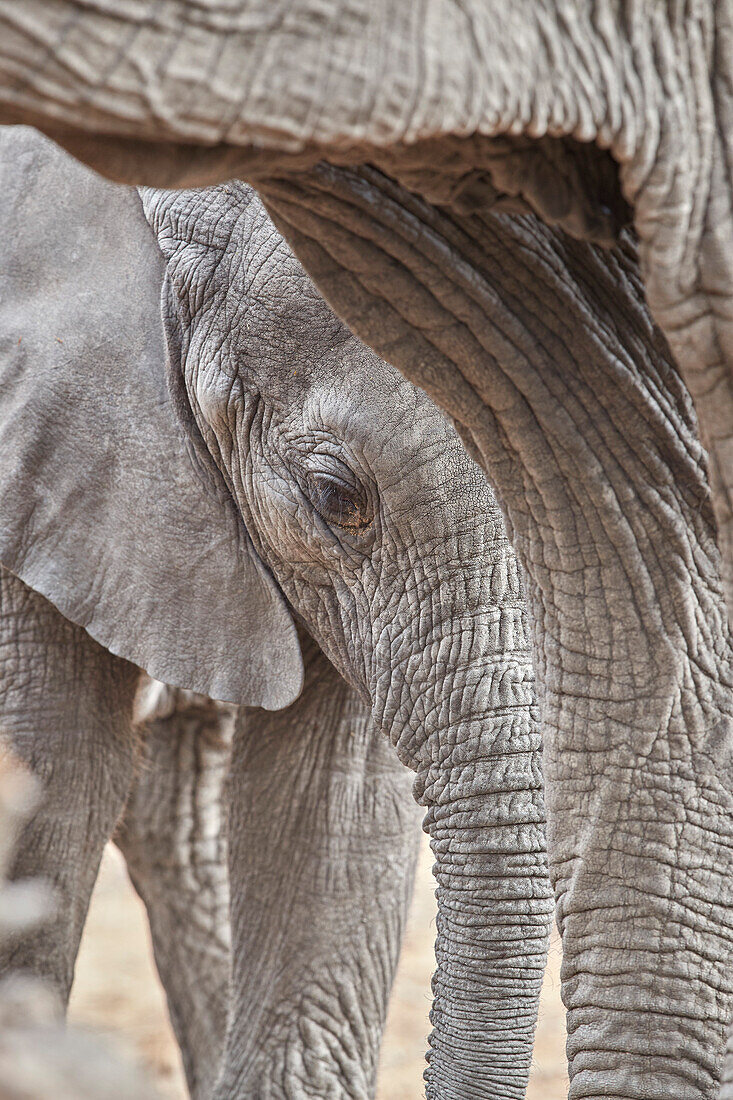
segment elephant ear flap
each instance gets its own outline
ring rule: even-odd
[[[167,382],[168,347],[160,314],[165,263],[135,191],[105,183],[30,129],[0,129],[0,225],[3,243],[0,294],[0,562],[112,652],[139,665],[157,679],[223,700],[278,710],[294,700],[302,688],[302,660],[295,626],[280,590],[257,555],[228,491],[192,455]]]

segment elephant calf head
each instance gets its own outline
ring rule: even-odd
[[[481,697],[475,713],[485,714],[490,662],[506,659],[503,646],[497,644],[496,617],[510,603],[516,631],[522,632],[522,601],[517,571],[508,550],[498,509],[483,475],[468,456],[451,424],[423,393],[361,343],[333,315],[270,222],[256,194],[244,183],[196,192],[143,192],[144,208],[167,262],[163,302],[170,366],[183,431],[195,450],[200,468],[230,496],[252,542],[252,551],[274,576],[273,606],[284,597],[339,670],[372,704],[383,720],[420,724],[419,710],[451,687],[445,676],[455,665],[473,666],[454,687],[457,695],[469,691]],[[504,688],[528,699],[528,667],[522,655],[510,667]],[[296,658],[283,639],[282,658],[271,674],[297,684]],[[271,614],[267,630],[282,629]]]
[[[130,191],[102,183],[30,131],[3,134],[2,183],[8,260],[0,277],[3,413],[0,425],[0,561],[108,648],[166,681],[225,700],[276,709],[296,699],[303,680],[296,620],[300,620],[346,679],[361,692],[404,763],[416,772],[415,795],[425,807],[437,863],[439,910],[433,1034],[427,1074],[429,1095],[461,1095],[478,1076],[511,1097],[523,1095],[543,966],[550,901],[545,864],[538,735],[534,721],[531,666],[519,576],[492,493],[447,420],[426,396],[352,336],[325,305],[249,187],[236,183],[201,192]]]

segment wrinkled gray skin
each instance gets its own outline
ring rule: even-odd
[[[429,1095],[465,1095],[468,1079],[510,1098],[525,1091],[550,912],[533,682],[520,577],[491,491],[452,427],[426,396],[351,335],[326,307],[248,186],[236,183],[207,192],[136,192],[107,185],[30,131],[5,131],[0,159],[4,253],[0,282],[0,555],[2,578],[3,727],[46,784],[48,798],[28,829],[17,874],[51,873],[65,900],[53,934],[34,941],[24,959],[66,991],[102,844],[115,826],[134,778],[136,743],[132,711],[141,667],[161,679],[249,707],[236,723],[227,799],[233,959],[232,1010],[218,1100],[249,1097],[369,1097],[414,862],[414,837],[403,788],[410,769],[436,857],[438,912]],[[205,925],[220,908],[206,864],[213,841],[205,812],[181,849],[178,839],[206,792],[181,793],[180,757],[209,721],[205,712],[158,716],[146,744],[157,763],[131,801],[118,837],[150,913],[156,952],[195,1093],[205,1096],[214,1071],[203,1050],[213,1025],[200,998],[225,941],[212,943],[208,961],[191,926],[182,941],[167,934],[186,916]],[[197,963],[193,977],[181,974],[181,959]],[[217,982],[209,995],[221,1016]]]
[[[57,997],[43,982],[16,973],[4,976],[0,985],[0,1089],[4,1100],[131,1100],[156,1100],[156,1093],[143,1073],[108,1049],[93,1035],[65,1027]],[[39,880],[7,882],[6,875],[13,861],[16,838],[36,803],[40,792],[26,771],[21,769],[11,753],[3,751],[0,761],[0,940],[5,944],[52,917],[53,907],[51,892]]]
[[[230,965],[230,930],[225,788],[237,724],[244,720],[244,710],[142,677],[133,711],[141,747],[135,777],[113,839],[125,857],[130,879],[146,905],[157,968],[165,988],[171,1020],[182,1055],[189,1092],[194,1099],[210,1097],[220,1069],[228,1017]],[[278,714],[283,736],[302,736],[298,704]],[[328,744],[332,735],[319,727],[315,738],[303,737],[306,755],[315,752],[321,735]],[[327,787],[334,777],[326,770],[324,780]],[[310,799],[296,803],[306,812]],[[254,802],[247,809],[254,815],[258,810]],[[268,854],[276,862],[277,850]],[[269,815],[263,814],[264,829]]]
[[[269,0],[201,3],[173,0],[141,15],[136,0],[62,2],[0,0],[3,119],[35,122],[101,171],[129,182],[188,187],[236,176],[254,179],[315,282],[352,328],[453,415],[494,484],[528,582],[545,749],[550,859],[564,949],[563,994],[568,1010],[571,1097],[696,1098],[715,1095],[733,982],[731,967],[730,645],[723,592],[733,598],[733,205],[732,6],[730,0],[662,5],[654,0],[531,0],[508,7],[503,0],[415,5],[355,0],[325,20],[320,2],[285,0],[274,17]],[[471,1085],[475,1095],[501,1095],[490,1066]],[[697,439],[690,395],[709,456],[710,483]],[[639,270],[660,331],[653,328],[643,300]],[[619,229],[632,218],[638,245]]]
[[[371,722],[366,708],[303,632],[301,636],[308,669],[304,692],[291,707],[279,712],[231,707],[153,682],[144,683],[135,705],[144,750],[115,840],[124,855],[132,881],[147,906],[155,954],[192,1097],[210,1098],[223,1055],[229,1004],[230,932],[224,783],[236,794],[228,812],[237,864],[232,914],[237,948],[233,962],[227,1096],[319,1095],[330,1087],[339,1095],[367,1096],[373,1093],[384,1013],[414,871],[416,833],[407,772],[395,764],[393,751]],[[336,1060],[327,1046],[338,1038],[345,1048]]]

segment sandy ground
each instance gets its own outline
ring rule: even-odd
[[[165,1001],[152,961],[144,910],[127,879],[124,864],[117,850],[110,847],[104,858],[80,952],[70,1010],[71,1021],[89,1025],[110,1036],[153,1074],[163,1100],[183,1100],[187,1097],[180,1060],[166,1014]],[[382,1054],[378,1100],[418,1100],[422,1095],[421,1079],[430,995],[430,977],[433,966],[434,903],[430,853],[426,845],[422,854],[412,910],[393,994]],[[528,1094],[529,1100],[563,1100],[567,1087],[564,1053],[564,1021],[559,995],[560,948],[554,939],[543,990],[533,1070]]]

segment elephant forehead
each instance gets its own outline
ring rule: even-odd
[[[212,345],[227,352],[234,364],[246,364],[251,370],[262,362],[269,373],[274,363],[300,363],[304,369],[318,364],[349,341],[359,343],[328,306],[281,235],[276,230],[255,193],[242,183],[195,192],[174,193],[142,191],[146,211],[168,262],[168,270],[181,299],[186,302],[194,326],[193,343],[203,355],[210,356]]]
[[[399,490],[410,494],[414,502],[425,504],[455,500],[463,511],[467,502],[479,509],[494,508],[494,498],[482,472],[467,453],[453,425],[424,392],[405,379],[396,369],[354,341],[328,362],[303,385],[301,400],[291,405],[291,418],[316,433],[322,430],[344,443],[372,474],[382,490]]]
[[[220,287],[227,300],[227,315],[245,317],[244,331],[239,331],[240,338],[273,349],[284,349],[289,358],[299,358],[304,368],[315,367],[335,351],[361,349],[364,357],[378,361],[376,354],[364,348],[327,304],[283,239],[269,222],[258,234],[247,239],[234,238],[230,247],[228,271],[222,271],[227,281]]]

